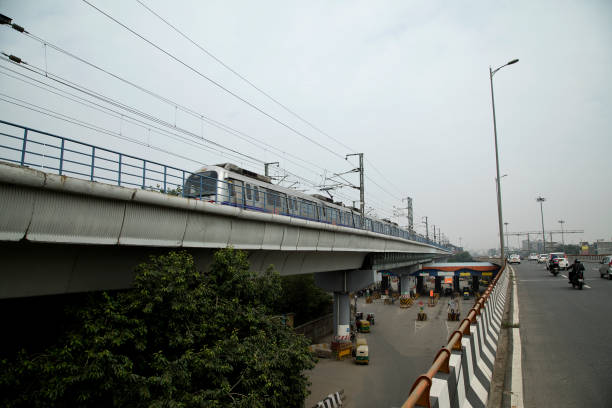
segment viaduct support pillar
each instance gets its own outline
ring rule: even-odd
[[[435,288],[434,292],[439,293],[441,293],[442,289],[442,278],[440,277],[435,277]]]
[[[474,293],[478,293],[479,289],[479,277],[477,276],[472,276],[472,288]]]
[[[459,276],[454,276],[453,279],[453,284],[454,292],[460,292],[460,283]]]
[[[333,308],[334,330],[334,336],[343,336],[350,335],[350,298],[348,293],[334,292],[334,304]]]
[[[423,278],[422,276],[418,276],[417,279],[416,289],[417,293],[422,294],[424,290],[424,285]]]
[[[350,298],[349,293],[362,289],[373,283],[374,283],[375,270],[348,270],[346,271],[338,271],[315,273],[314,276],[316,285],[326,291],[334,293],[333,317],[334,321],[334,336],[346,336],[350,335]]]
[[[400,275],[400,280],[401,290],[400,294],[405,295],[409,295],[410,293],[411,283],[411,279],[410,275]]]

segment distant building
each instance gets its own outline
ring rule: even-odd
[[[612,241],[608,241],[598,240],[593,245],[594,247],[594,251],[596,255],[603,255],[612,254]]]

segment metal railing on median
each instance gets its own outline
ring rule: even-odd
[[[408,398],[401,407],[404,408],[410,408],[418,406],[426,407],[430,407],[430,392],[434,376],[439,372],[450,374],[450,359],[452,350],[461,351],[462,342],[461,342],[463,335],[470,335],[470,325],[475,322],[477,316],[480,315],[485,304],[489,299],[497,283],[506,267],[502,267],[484,293],[470,310],[466,318],[462,320],[457,329],[451,335],[448,340],[447,345],[441,348],[436,355],[433,363],[427,372],[417,378],[412,387]]]

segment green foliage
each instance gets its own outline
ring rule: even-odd
[[[462,251],[448,258],[448,262],[470,262],[474,261],[471,255],[468,251]]]
[[[35,355],[23,349],[16,357],[0,361],[0,404],[4,407],[90,406],[175,407],[301,407],[307,394],[307,380],[302,372],[314,366],[313,358],[307,349],[307,341],[271,317],[271,305],[278,301],[281,286],[278,274],[270,269],[262,276],[251,274],[245,253],[229,248],[217,252],[209,274],[204,274],[196,270],[191,256],[183,252],[154,257],[137,268],[133,290],[119,293],[92,295],[89,304],[75,313],[76,325],[68,330],[57,344]]]
[[[284,276],[281,278],[282,290],[282,295],[277,304],[277,311],[280,313],[287,313],[292,312],[296,313],[295,322],[296,326],[330,313],[333,300],[331,296],[315,285],[313,274],[305,274],[303,275],[296,275]]]

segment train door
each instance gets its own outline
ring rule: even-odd
[[[228,179],[228,183],[229,199],[230,204],[238,206],[244,206],[244,197],[243,182],[239,180],[232,179]]]

